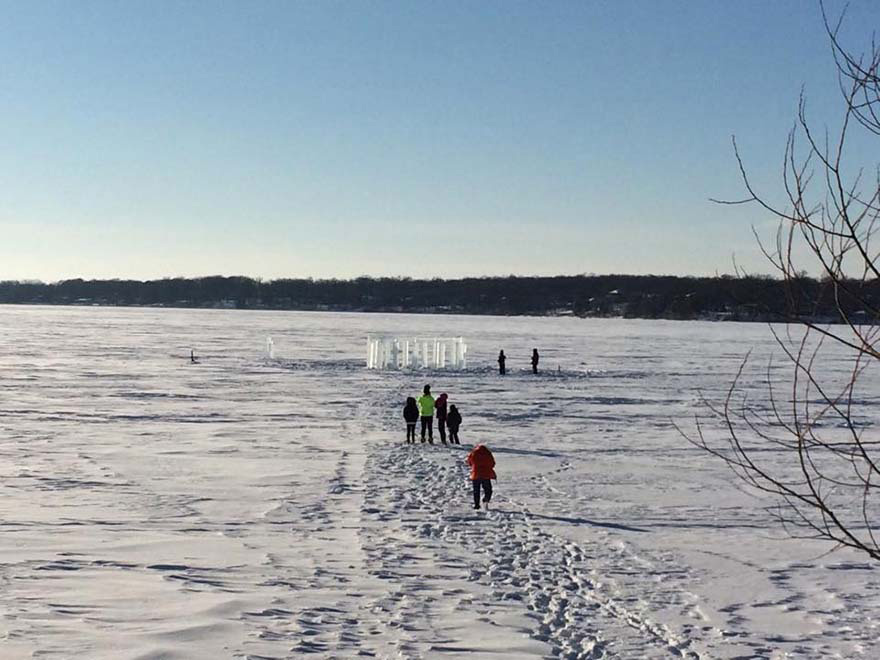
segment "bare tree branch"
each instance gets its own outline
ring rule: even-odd
[[[880,135],[880,48],[873,40],[867,53],[855,53],[839,40],[846,12],[832,22],[820,0],[822,20],[837,70],[844,111],[837,132],[815,132],[807,117],[806,95],[800,94],[796,120],[786,139],[781,172],[785,209],[772,202],[753,185],[734,136],[731,144],[747,198],[731,201],[711,200],[722,205],[755,204],[780,222],[773,247],[767,245],[753,228],[760,250],[783,280],[787,312],[785,332],[771,325],[771,332],[790,369],[787,389],[779,390],[769,361],[766,371],[767,400],[755,402],[742,382],[751,358],[746,355],[722,401],[701,400],[705,411],[724,428],[724,440],[709,440],[707,419],[695,419],[695,432],[680,431],[690,442],[723,461],[742,482],[776,500],[771,509],[788,535],[798,538],[823,539],[832,543],[834,548],[852,548],[880,560],[876,525],[880,523],[880,438],[871,439],[872,430],[860,417],[862,381],[866,370],[880,368],[880,308],[873,293],[880,285],[880,251],[871,243],[880,223],[880,166],[873,164],[873,178],[847,161],[855,130],[870,138]],[[801,262],[805,253],[822,276],[818,287],[805,277]],[[833,324],[818,318],[816,313],[831,306],[837,316]],[[848,372],[827,368],[843,360],[852,361]]]

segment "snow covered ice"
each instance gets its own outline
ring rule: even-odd
[[[317,658],[876,658],[880,580],[875,566],[857,553],[785,537],[763,501],[739,489],[725,468],[683,440],[671,422],[687,423],[699,409],[699,393],[723,396],[747,349],[756,357],[743,379],[759,402],[772,339],[762,324],[181,310],[2,307],[0,322],[0,659]],[[383,336],[468,337],[468,364],[464,370],[366,370],[363,338],[372,331]],[[461,447],[405,445],[402,405],[428,382],[462,410]],[[476,440],[493,448],[498,476],[491,511],[473,511],[464,456]],[[498,376],[494,358],[502,347],[508,357],[508,376]],[[877,404],[878,381],[868,373],[866,403]],[[529,359],[533,347],[541,350],[541,374],[531,375]],[[880,414],[869,404],[865,423],[873,427]]]

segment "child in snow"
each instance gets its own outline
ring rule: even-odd
[[[449,411],[446,421],[447,428],[449,432],[449,436],[450,444],[460,444],[458,433],[458,430],[462,421],[461,415],[455,405],[451,405]]]
[[[468,454],[466,461],[471,467],[471,477],[473,489],[474,505],[474,509],[480,509],[480,488],[482,487],[484,495],[483,500],[487,508],[492,495],[492,487],[491,480],[496,478],[496,474],[494,470],[495,462],[494,457],[489,449],[485,445],[479,444]]]
[[[406,443],[415,443],[415,432],[416,424],[419,418],[419,409],[414,397],[407,397],[406,404],[403,411],[403,416],[406,422]]]

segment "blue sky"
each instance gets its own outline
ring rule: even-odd
[[[836,78],[817,3],[798,1],[485,2],[0,2],[0,227],[0,279],[125,278],[238,274],[260,277],[435,276],[602,273],[710,274],[732,272],[732,259],[754,272],[769,272],[755,246],[751,225],[766,233],[772,225],[756,207],[718,207],[708,197],[743,197],[729,138],[735,133],[750,170],[772,198],[780,193],[779,165],[801,87],[805,86],[809,113],[820,127],[840,118]],[[847,36],[859,50],[868,44],[874,24],[871,2],[850,2]],[[832,14],[843,4],[828,2]]]

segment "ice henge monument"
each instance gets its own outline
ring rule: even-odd
[[[467,345],[462,337],[453,338],[423,337],[403,337],[373,334],[367,336],[367,369],[398,369],[417,368],[462,369],[466,368]]]

